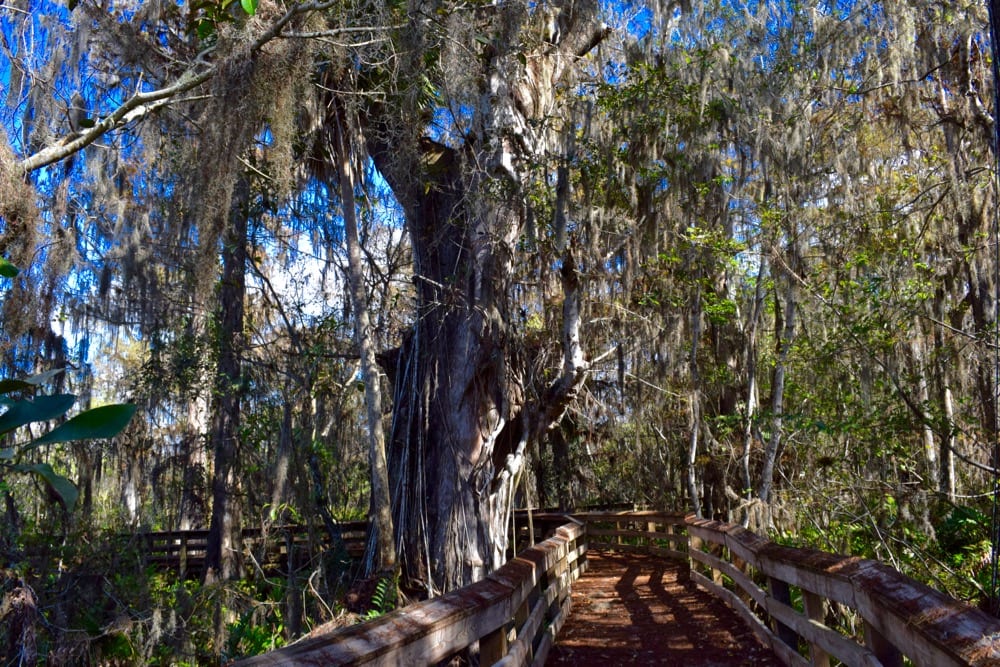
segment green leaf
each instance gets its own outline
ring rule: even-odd
[[[258,6],[258,0],[241,0],[241,5],[246,13],[250,16],[254,16],[256,14]]]
[[[215,32],[215,26],[213,22],[206,20],[199,20],[196,24],[196,32],[199,39],[205,40]]]
[[[20,270],[13,264],[4,258],[0,258],[0,276],[8,278],[12,278],[17,276]]]
[[[92,409],[80,413],[43,436],[33,441],[32,446],[66,441],[105,438],[113,437],[126,427],[136,410],[135,404],[113,404]]]
[[[46,421],[63,415],[71,408],[76,399],[75,395],[67,394],[59,394],[51,396],[42,396],[17,401],[4,413],[0,417],[0,434],[5,433],[32,422]]]
[[[9,461],[13,460],[16,454],[15,450],[12,448],[5,448],[0,450],[0,461]]]
[[[64,504],[68,512],[72,512],[78,497],[78,490],[70,480],[56,473],[50,465],[46,463],[15,465],[12,469],[22,472],[32,473],[43,479]]]

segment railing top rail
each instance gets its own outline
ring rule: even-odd
[[[686,520],[695,515],[675,512],[666,512],[651,510],[640,510],[636,511],[595,511],[575,512],[570,515],[588,521],[598,521],[607,520],[609,521],[627,519],[646,520],[658,519],[666,521],[674,522],[679,525],[684,524]]]
[[[912,579],[883,563],[858,557],[832,554],[814,549],[779,545],[738,526],[705,519],[692,519],[689,525],[689,534],[700,539],[727,547],[732,554],[759,569],[763,574],[852,608],[904,653],[917,659],[917,664],[953,664],[980,665],[995,664],[1000,654],[1000,620],[976,608]]]
[[[312,636],[277,651],[250,658],[240,663],[246,667],[254,665],[316,664],[335,665],[377,661],[381,664],[432,664],[445,659],[506,624],[544,578],[543,574],[567,557],[567,545],[585,534],[585,525],[571,519],[555,530],[555,535],[522,551],[495,572],[480,581],[436,598],[412,604],[363,624],[329,630],[317,629]]]
[[[137,536],[156,539],[207,538],[210,531],[206,528],[198,528],[194,529],[152,530],[136,532]],[[266,532],[278,534],[289,532],[295,534],[307,533],[311,530],[321,533],[325,533],[325,528],[321,526],[311,526],[303,524],[282,524],[268,527]],[[336,524],[337,528],[343,531],[367,530],[368,521],[344,521]],[[263,530],[259,527],[247,527],[240,530],[243,536],[250,537],[262,534]]]

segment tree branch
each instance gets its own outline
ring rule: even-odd
[[[58,143],[47,147],[21,161],[18,166],[24,174],[60,161],[78,152],[107,133],[135,119],[140,118],[152,110],[169,103],[170,98],[188,91],[209,80],[215,74],[215,69],[211,68],[198,74],[188,71],[170,86],[152,91],[136,93],[106,117],[84,132],[69,135]]]
[[[210,80],[217,73],[218,65],[211,65],[197,74],[194,65],[171,84],[156,90],[136,93],[92,127],[83,132],[70,134],[21,161],[18,166],[24,175],[40,168],[56,163],[73,155],[108,133],[134,120],[140,119],[155,109],[170,103],[175,96],[185,93]],[[298,15],[314,11],[320,11],[335,5],[335,0],[323,2],[314,1],[291,7],[252,43],[248,49],[251,54],[259,51],[268,43],[281,35],[283,28]]]

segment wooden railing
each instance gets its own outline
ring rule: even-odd
[[[669,559],[686,561],[688,557],[688,539],[686,515],[682,514],[651,511],[633,511],[629,512],[588,512],[571,515],[587,525],[589,546],[593,549],[627,552],[638,552]]]
[[[915,581],[876,561],[778,545],[737,526],[690,517],[687,522],[690,539],[691,576],[697,585],[725,600],[788,665],[829,666],[831,657],[848,665],[901,666],[905,655],[913,664],[934,667],[953,665],[1000,665],[1000,620]],[[827,624],[831,604],[841,605],[859,616],[864,633],[860,641]]]
[[[478,646],[480,665],[541,665],[569,611],[569,585],[585,571],[588,548],[640,552],[690,563],[692,582],[729,604],[786,665],[826,667],[835,659],[848,666],[900,667],[906,656],[915,666],[1000,665],[1000,620],[908,578],[893,569],[875,561],[777,545],[738,526],[677,514],[654,512],[586,512],[571,516],[549,513],[526,514],[519,523],[519,535],[554,533],[549,539],[528,548],[485,580],[432,600],[411,605],[370,622],[327,632],[320,630],[294,645],[238,663],[244,665],[313,664],[431,665]],[[850,616],[860,622],[860,637],[843,630],[835,620]]]
[[[563,517],[564,523],[547,539],[522,551],[498,570],[479,582],[436,598],[406,606],[369,622],[327,632],[315,631],[307,638],[287,647],[240,662],[243,666],[306,664],[339,665],[422,665],[435,664],[457,655],[478,649],[479,664],[508,667],[543,664],[556,635],[568,615],[570,603],[569,587],[586,569],[586,530],[582,523]]]
[[[957,665],[1000,665],[1000,620],[915,581],[876,561],[778,545],[739,526],[687,516],[642,512],[573,514],[587,524],[591,548],[609,548],[617,551],[642,552],[689,561],[693,583],[720,598],[741,615],[754,632],[786,665],[826,667],[835,659],[846,665],[897,667],[908,657],[912,664],[933,667]],[[859,638],[833,627],[836,617],[853,613],[863,629]]]
[[[147,563],[156,567],[173,569],[185,575],[195,576],[202,571],[207,550],[209,530],[151,531],[142,535]],[[305,525],[273,526],[264,535],[259,528],[247,528],[242,531],[243,547],[253,553],[261,566],[285,565],[289,554],[300,550],[307,551],[316,538],[310,536],[310,528]],[[367,528],[367,522],[357,521],[338,524],[341,540],[348,555],[355,559],[364,553]],[[320,535],[319,539],[325,548],[330,548],[330,538],[325,532],[312,529],[312,533]]]

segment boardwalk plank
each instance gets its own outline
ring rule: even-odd
[[[773,652],[759,643],[754,634],[738,615],[721,601],[696,587],[690,578],[686,565],[645,555],[590,552],[588,573],[573,585],[573,611],[559,635],[546,664],[608,667],[612,665],[680,665],[695,667],[725,667],[732,666],[777,667],[782,664]]]

